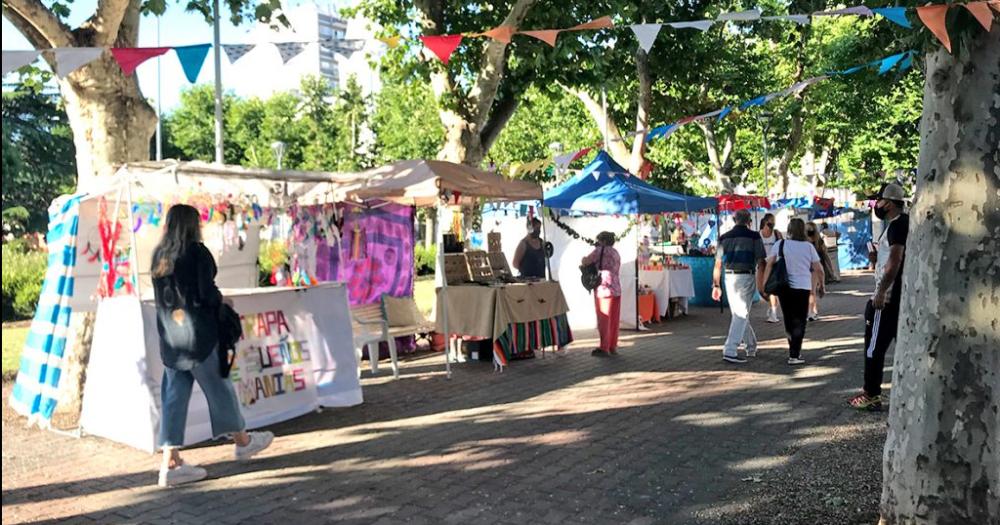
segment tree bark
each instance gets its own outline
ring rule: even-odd
[[[135,75],[126,77],[111,55],[106,52],[101,58],[81,68],[59,82],[75,143],[78,172],[78,190],[90,189],[99,177],[112,175],[119,164],[149,158],[149,142],[155,130],[156,114],[142,95]],[[4,14],[24,35],[35,48],[68,47],[134,47],[138,41],[140,3],[136,0],[101,0],[93,15],[73,31],[64,24],[46,7],[37,0],[4,0]],[[47,53],[42,56],[54,67],[53,57]]]
[[[784,151],[779,160],[777,171],[777,176],[780,186],[782,195],[786,197],[789,184],[789,173],[791,164],[797,152],[803,137],[803,123],[804,90],[799,90],[792,95],[792,106],[790,127]],[[800,37],[794,82],[802,82],[805,69],[805,51],[810,30],[808,26],[801,26],[799,30]]]
[[[1000,283],[1000,81],[1000,25],[995,25],[990,35],[979,31],[952,55],[940,49],[927,57],[916,199],[912,212],[904,278],[902,310],[894,363],[889,431],[884,453],[884,477],[881,507],[883,524],[996,524],[1000,518]]]
[[[711,180],[704,181],[722,191],[732,190],[734,186],[730,175],[731,167],[731,155],[733,147],[733,132],[726,134],[725,144],[720,151],[713,120],[695,122],[704,137],[706,150],[711,171]]]
[[[636,51],[636,68],[639,85],[638,90],[636,117],[636,134],[633,139],[630,160],[625,166],[632,174],[639,174],[645,161],[646,133],[650,126],[650,113],[652,101],[652,77],[649,66],[647,53],[639,46]]]

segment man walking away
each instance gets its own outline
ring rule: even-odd
[[[900,308],[902,280],[909,218],[904,212],[904,192],[898,184],[890,183],[883,186],[880,192],[871,198],[876,201],[874,214],[886,224],[877,242],[877,260],[875,268],[876,284],[874,294],[867,304],[866,313],[864,384],[863,392],[849,400],[849,405],[859,410],[882,410],[881,386],[886,351],[896,338]]]
[[[722,293],[721,286],[722,271],[726,273],[725,285],[732,317],[729,331],[723,351],[723,360],[732,363],[745,363],[746,359],[738,356],[738,347],[741,341],[746,342],[746,356],[753,357],[757,353],[757,340],[749,320],[749,313],[756,290],[756,283],[764,271],[766,255],[761,235],[749,228],[751,217],[748,210],[738,210],[734,217],[736,225],[719,239],[714,271],[712,296],[714,300],[720,301]]]

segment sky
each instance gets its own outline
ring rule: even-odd
[[[172,51],[144,63],[136,71],[143,94],[151,100],[155,100],[157,91],[157,63],[160,63],[160,87],[162,111],[167,112],[178,105],[182,91],[190,86],[175,55]],[[159,45],[166,47],[213,42],[212,27],[198,14],[185,12],[179,3],[169,2],[167,11],[160,19]],[[241,86],[248,86],[260,72],[260,67],[251,60],[242,60],[231,66],[223,53],[222,60],[223,89],[242,95],[247,93]],[[252,41],[250,34],[255,24],[249,23],[236,27],[230,22],[223,1],[221,31],[221,41],[225,44],[248,43]],[[2,50],[28,50],[33,48],[19,31],[4,17],[2,23]],[[94,12],[98,0],[77,0],[69,4],[72,10],[67,22],[71,27],[75,27]],[[139,47],[157,47],[157,17],[145,16],[141,19]],[[198,78],[198,84],[213,82],[213,50],[209,53]],[[323,7],[347,4],[351,2],[338,1],[321,3]],[[302,0],[284,1],[287,8],[302,4]],[[44,60],[38,59],[34,64],[45,67]],[[272,50],[273,58],[278,61],[276,51]],[[12,73],[6,80],[17,77]]]

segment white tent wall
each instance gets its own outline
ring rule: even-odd
[[[586,291],[580,283],[580,260],[592,251],[593,247],[584,241],[572,238],[547,217],[544,222],[546,239],[553,244],[554,249],[550,264],[553,280],[559,281],[570,310],[567,317],[572,330],[592,330],[596,328],[596,318],[592,294]],[[626,237],[614,245],[621,257],[620,277],[622,285],[621,328],[636,329],[635,272],[636,251],[638,231],[633,227]],[[526,235],[526,219],[509,209],[507,215],[502,210],[484,213],[482,227],[484,233],[493,232],[501,233],[502,248],[510,264],[519,242]],[[628,228],[629,217],[592,216],[588,217],[563,217],[559,220],[572,228],[580,234],[593,239],[601,231],[607,230],[619,235]]]

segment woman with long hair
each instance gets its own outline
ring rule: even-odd
[[[825,294],[824,281],[824,272],[817,252],[813,244],[807,240],[805,221],[796,218],[790,221],[787,231],[786,239],[777,242],[767,260],[767,264],[761,281],[758,281],[758,289],[763,290],[776,262],[780,258],[784,259],[788,277],[788,286],[778,293],[789,347],[788,365],[799,365],[805,363],[801,356],[801,349],[806,329],[810,295],[814,293],[821,298]]]
[[[231,381],[223,376],[219,357],[220,313],[224,300],[214,281],[217,271],[215,260],[201,241],[200,213],[189,205],[175,205],[167,212],[164,235],[153,253],[151,270],[154,290],[161,357],[165,367],[161,385],[161,417],[158,440],[163,452],[163,460],[159,474],[159,486],[174,486],[204,479],[208,473],[203,469],[186,463],[181,459],[180,448],[184,443],[188,406],[194,382],[197,381],[207,400],[214,437],[230,435],[236,443],[235,456],[237,460],[246,460],[268,447],[273,439],[272,432],[246,432],[239,402]]]
[[[820,259],[820,262],[826,276],[831,275],[832,269],[828,253],[820,231],[817,225],[813,222],[806,223],[806,233],[807,239],[815,248]],[[816,321],[819,317],[819,299],[814,292],[810,296],[808,321]]]
[[[776,223],[775,216],[771,213],[766,213],[761,219],[759,225],[759,231],[765,248],[765,252],[769,254],[775,243],[782,239],[782,234],[774,228]],[[778,296],[772,295],[769,300],[769,305],[767,322],[772,323],[776,323],[781,322],[777,315],[778,307]]]
[[[620,324],[621,292],[620,273],[620,255],[613,247],[616,238],[612,232],[603,231],[597,235],[597,245],[593,251],[582,260],[581,265],[596,264],[601,278],[601,283],[594,291],[595,308],[597,317],[597,326],[600,337],[600,346],[592,351],[592,356],[603,357],[617,353],[617,347]]]

